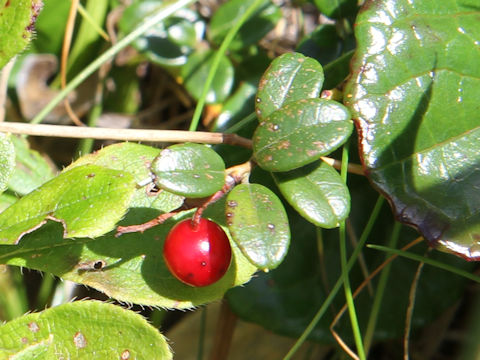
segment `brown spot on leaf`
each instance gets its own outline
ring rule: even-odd
[[[23,337],[22,336],[21,341],[23,344],[27,344],[29,342],[28,339],[29,338]]]
[[[74,336],[73,340],[76,348],[80,348],[78,349],[85,348],[87,345],[87,341],[85,337],[81,332],[77,332]]]
[[[280,142],[277,147],[278,150],[287,149],[290,147],[290,141],[286,140],[285,140],[281,142]]]
[[[89,173],[91,174],[87,174],[86,177],[87,178],[91,178],[95,177],[96,174],[94,173]]]
[[[229,200],[227,203],[228,206],[233,208],[237,206],[238,206],[238,205],[237,201],[233,200]]]
[[[122,360],[126,360],[130,359],[130,353],[128,349],[124,350],[121,354],[121,355],[120,359]]]
[[[35,322],[30,322],[28,325],[29,330],[34,333],[38,332],[40,329],[37,323]]]

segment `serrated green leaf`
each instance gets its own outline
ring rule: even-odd
[[[341,221],[345,220],[349,213],[350,207],[350,196],[347,188],[341,177],[334,168],[322,161],[318,161],[298,169],[284,173],[274,173],[272,174],[282,194],[289,203],[305,218],[314,224],[321,227],[328,228],[333,228],[338,226]]]
[[[257,116],[261,121],[265,121],[273,112],[285,105],[302,99],[315,98],[319,96],[324,80],[324,76],[322,67],[315,59],[306,57],[299,53],[288,53],[276,58],[265,72],[260,81],[255,104]]]
[[[136,189],[131,199],[129,207],[147,207],[157,209],[163,212],[169,212],[176,209],[182,205],[184,200],[182,196],[176,195],[164,190],[157,192],[151,192],[148,188],[148,181],[153,176],[150,168],[153,161],[161,151],[157,148],[134,143],[129,143],[125,142],[107,146],[94,153],[86,155],[80,158],[67,167],[66,170],[83,165],[92,164],[116,170],[125,171],[132,175],[138,184],[143,184]]]
[[[185,87],[191,95],[197,100],[201,97],[204,85],[213,62],[215,55],[215,50],[202,50],[194,52],[190,55],[186,64],[181,69],[181,75]],[[210,88],[207,93],[206,103],[221,103],[227,99],[231,92],[234,81],[234,69],[232,64],[226,56],[222,56],[217,69]]]
[[[65,237],[94,237],[99,236],[113,229],[116,223],[122,218],[126,211],[135,187],[134,180],[130,174],[93,165],[77,167],[58,176],[19,200],[0,214],[0,244],[13,244],[18,242],[22,236],[44,224],[47,219],[53,219],[62,223],[65,228]]]
[[[23,316],[0,326],[0,357],[11,359],[57,359],[61,358],[82,359],[172,359],[172,354],[164,337],[140,315],[116,305],[103,303],[96,301],[79,301],[58,306],[39,313],[34,313]]]
[[[433,244],[471,260],[480,260],[479,242],[480,234],[480,197],[477,188],[480,181],[480,160],[478,104],[480,89],[480,58],[477,53],[480,42],[480,8],[477,0],[432,2],[431,0],[389,1],[373,2],[359,15],[356,28],[358,47],[352,66],[353,73],[345,89],[345,97],[354,117],[358,119],[361,155],[367,170],[367,174],[377,188],[390,199],[398,219],[416,227]]]
[[[0,193],[4,191],[7,187],[10,179],[14,172],[15,168],[15,149],[12,140],[11,135],[0,133]]]
[[[8,189],[19,195],[24,195],[32,191],[55,176],[52,168],[42,156],[37,151],[30,149],[27,141],[21,137],[12,136],[11,139],[14,145],[15,151],[15,170],[8,184]]]
[[[282,15],[280,9],[269,0],[265,0],[259,7],[257,11],[253,14],[251,18],[245,22],[229,46],[229,50],[237,51],[256,43],[264,37],[269,31],[273,29]],[[211,41],[219,46],[228,32],[239,18],[244,14],[249,7],[253,4],[254,0],[232,0],[222,4],[214,14],[209,25],[209,37]]]
[[[233,238],[244,254],[253,264],[262,269],[266,270],[275,268],[281,263],[287,252],[290,240],[290,233],[287,215],[281,202],[275,194],[263,185],[255,184],[242,184],[237,186],[228,194],[226,212],[227,224]]]
[[[41,0],[19,0],[15,1],[5,0],[0,0],[0,69],[14,56],[25,48],[31,39],[34,32],[34,27],[35,23],[43,4]]]
[[[209,196],[222,189],[225,182],[225,166],[221,157],[213,150],[205,145],[186,143],[171,146],[161,151],[159,156],[152,162],[152,171],[155,175],[155,182],[160,189],[165,189],[176,194],[191,198],[199,198]]]
[[[255,160],[264,169],[270,171],[289,171],[312,162],[340,147],[351,134],[353,127],[349,112],[344,106],[334,101],[316,98],[301,100],[286,105],[274,112],[270,116],[260,123],[253,137],[253,147]]]
[[[55,222],[49,222],[38,230],[26,235],[18,245],[0,245],[0,263],[15,265],[47,272],[68,280],[89,286],[103,292],[108,296],[124,302],[176,309],[190,308],[209,302],[221,299],[228,289],[249,281],[253,273],[257,270],[243,255],[235,243],[231,240],[232,252],[232,262],[226,274],[217,282],[207,287],[195,288],[181,282],[172,275],[165,264],[163,257],[163,243],[169,231],[176,222],[192,216],[193,211],[178,215],[164,223],[141,233],[131,233],[116,237],[111,233],[94,239],[90,238],[63,239],[63,227]],[[121,225],[141,224],[157,216],[159,212],[152,209],[134,208],[128,212]],[[225,228],[224,201],[219,201],[208,208],[204,215]]]

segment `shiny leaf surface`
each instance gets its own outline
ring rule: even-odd
[[[431,243],[468,259],[480,260],[480,196],[478,190],[480,182],[480,160],[478,104],[480,89],[480,58],[477,53],[480,42],[480,7],[477,0],[444,2],[412,0],[390,1],[378,2],[370,1],[357,19],[356,33],[358,48],[353,65],[353,74],[346,88],[346,99],[359,126],[361,153],[369,177],[379,190],[389,198],[399,219],[416,227]]]
[[[152,170],[155,175],[155,183],[161,188],[182,196],[193,198],[199,198],[209,196],[220,190],[223,186],[225,182],[225,166],[221,157],[213,150],[207,146],[198,144],[189,143],[185,144],[180,144],[171,146],[161,151],[159,155],[152,163]]]
[[[321,227],[328,228],[333,228],[338,226],[340,222],[348,216],[350,208],[350,196],[347,188],[337,171],[329,165],[321,161],[319,161],[298,169],[283,173],[279,172],[272,174],[278,186],[286,200],[305,218],[314,224]]]
[[[310,98],[315,98],[319,96],[324,80],[323,70],[321,66],[315,59],[306,57],[299,53],[288,53],[275,58],[262,77],[258,86],[258,90],[255,104],[257,116],[262,122],[268,118],[274,111],[279,109],[286,104],[294,102],[298,100]]]
[[[334,101],[316,98],[301,100],[285,105],[279,110],[274,112],[259,124],[253,138],[254,158],[263,169],[270,171],[289,171],[312,162],[336,149],[344,143],[351,133],[353,127],[349,112],[344,106]]]
[[[132,311],[123,309],[119,306],[95,301],[79,301],[65,304],[37,313],[28,314],[0,326],[0,356],[4,359],[47,359],[74,358],[79,360],[100,359],[172,359],[172,354],[165,338],[141,316]]]
[[[233,238],[247,258],[255,265],[263,270],[275,268],[281,263],[287,252],[290,240],[290,233],[288,221],[285,211],[281,202],[275,194],[270,190],[262,185],[256,184],[242,184],[237,186],[228,194],[226,211],[227,223]]]

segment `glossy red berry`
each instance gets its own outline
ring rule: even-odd
[[[221,227],[215,223],[207,219],[201,218],[199,223],[194,225],[191,219],[184,220],[176,224],[171,230],[167,236],[164,246],[163,253],[166,264],[169,269],[174,276],[181,281],[189,285],[197,287],[207,286],[214,283],[223,277],[229,267],[231,259],[231,247],[227,236]]]

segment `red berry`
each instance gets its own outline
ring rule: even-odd
[[[207,286],[216,282],[224,275],[230,265],[231,257],[231,247],[227,236],[221,227],[215,223],[207,219],[201,218],[199,223],[194,225],[191,219],[184,220],[176,224],[170,231],[165,241],[163,252],[164,258],[167,266],[173,275],[179,280],[189,285],[197,287]]]

